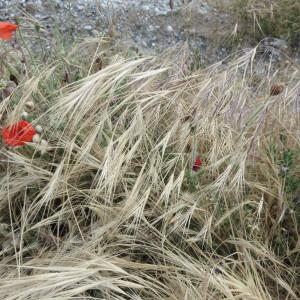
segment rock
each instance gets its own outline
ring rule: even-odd
[[[91,25],[86,25],[82,28],[85,30],[89,31],[93,29]]]
[[[146,11],[149,11],[150,10],[150,6],[149,5],[146,5],[142,6],[142,9]]]
[[[80,11],[84,10],[86,8],[82,5],[77,5],[77,9]]]
[[[202,3],[200,7],[198,9],[199,13],[204,14],[208,14],[210,9],[210,6],[208,4]]]
[[[288,47],[287,42],[285,39],[273,38],[268,38],[263,41],[263,43],[264,45],[273,47],[279,49],[284,49]]]
[[[173,32],[173,27],[170,25],[168,25],[167,28],[166,28],[168,32]]]
[[[153,25],[149,25],[148,30],[150,31],[154,31],[155,29]]]

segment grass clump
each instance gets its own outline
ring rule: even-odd
[[[24,77],[13,92],[0,103],[1,123],[5,125],[19,120],[25,104],[29,99],[35,102],[35,108],[30,114],[32,124],[42,126],[41,138],[48,141],[47,151],[42,154],[38,144],[32,143],[24,148],[9,148],[2,144],[0,152],[0,207],[1,269],[0,298],[13,300],[40,299],[166,299],[170,300],[195,299],[299,299],[299,293],[299,170],[299,120],[299,67],[293,64],[277,71],[270,56],[264,56],[264,49],[254,48],[200,71],[188,68],[187,49],[171,50],[158,57],[133,57],[115,50],[104,39],[94,38],[84,41],[65,52],[63,57],[52,56],[45,62],[45,56],[35,58],[36,64],[32,65],[21,59],[15,64]],[[270,95],[272,83],[285,82],[285,88],[280,94]],[[193,171],[196,156],[203,160],[199,170]],[[11,57],[5,56],[4,72],[9,79],[6,67]],[[255,71],[264,63],[267,67],[264,73]]]
[[[255,40],[259,40],[265,37],[269,37],[284,38],[288,40],[289,44],[293,47],[299,46],[300,34],[300,2],[296,0],[234,0],[232,6],[233,11],[238,23],[240,35],[247,37],[252,36]]]

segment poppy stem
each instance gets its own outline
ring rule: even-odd
[[[18,32],[22,42],[26,50],[27,50],[31,60],[33,64],[33,65],[37,65],[36,64],[34,57],[33,57],[29,48],[27,44],[24,39],[24,38],[20,29],[18,29],[18,31],[16,32]],[[22,47],[18,39],[17,38],[17,34],[16,37],[16,42],[20,48],[21,49],[22,49]],[[21,50],[22,52],[26,63],[26,57],[23,51],[24,50]]]

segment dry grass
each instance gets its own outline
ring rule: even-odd
[[[297,299],[299,295],[299,154],[300,148],[299,67],[294,65],[278,70],[272,65],[272,60],[258,48],[248,50],[204,70],[189,72],[187,48],[177,52],[171,50],[160,57],[137,58],[115,55],[105,42],[98,39],[91,39],[82,43],[61,60],[27,69],[23,80],[13,94],[0,103],[1,124],[8,124],[19,119],[26,101],[31,98],[36,104],[31,121],[44,127],[43,137],[50,143],[46,154],[41,155],[36,144],[20,149],[10,149],[1,144],[0,194],[1,226],[2,240],[0,298],[8,300],[45,299],[166,299],[171,300],[198,299]],[[271,85],[284,80],[286,87],[278,96],[270,96]],[[203,166],[198,173],[190,171],[196,154],[203,158]],[[5,60],[15,57],[14,51]],[[16,64],[20,71],[24,66]],[[263,64],[266,68],[259,73]]]

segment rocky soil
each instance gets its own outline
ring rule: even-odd
[[[166,0],[74,0],[67,1],[60,0],[0,0],[0,12],[3,20],[12,20],[17,17],[27,15],[38,21],[51,32],[54,26],[58,25],[63,32],[71,32],[74,37],[81,37],[95,34],[95,31],[101,32],[121,41],[127,46],[133,46],[147,53],[158,53],[179,43],[187,42],[198,57],[200,63],[210,63],[222,58],[228,54],[228,50],[220,33],[220,29],[228,25],[228,16],[221,12],[205,1],[199,0],[176,0],[172,1]]]
[[[231,16],[218,9],[211,4],[211,0],[101,0],[0,0],[0,13],[3,20],[13,20],[17,17],[25,17],[33,22],[38,21],[51,36],[57,27],[62,33],[71,34],[74,38],[95,35],[101,33],[121,42],[126,47],[135,47],[142,52],[152,54],[159,53],[172,46],[182,43],[188,43],[199,64],[210,64],[223,58],[233,51],[230,33],[235,28]],[[285,48],[285,42],[279,39],[273,46],[280,48]],[[242,47],[249,46],[248,42],[244,41]]]

